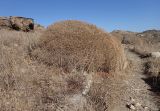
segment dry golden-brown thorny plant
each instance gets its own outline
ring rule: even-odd
[[[35,49],[31,54],[44,63],[48,64],[49,65],[55,65],[55,66],[63,68],[65,71],[69,72],[73,70],[73,69],[82,70],[90,72],[96,71],[109,72],[120,70],[122,70],[125,61],[125,57],[120,43],[113,37],[109,34],[99,29],[94,25],[93,25],[78,21],[73,21],[67,20],[69,21],[64,21],[56,23],[48,27],[41,37],[40,40],[39,48]]]
[[[69,111],[98,111],[107,110],[110,101],[115,101],[109,97],[109,93],[111,94],[110,90],[111,81],[106,78],[110,75],[112,71],[114,72],[122,70],[123,65],[125,61],[125,57],[123,53],[123,49],[119,43],[115,39],[107,33],[99,29],[93,25],[77,21],[65,21],[63,22],[59,22],[52,25],[43,33],[38,31],[28,33],[4,30],[0,30],[0,99],[0,110],[3,111],[49,111],[58,111],[62,110]]]

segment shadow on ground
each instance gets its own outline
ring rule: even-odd
[[[147,89],[152,92],[153,92],[153,93],[155,96],[154,100],[158,106],[160,108],[160,78],[152,77],[146,77],[148,78],[143,78],[141,79],[145,81],[145,83],[147,83],[150,87],[150,89]],[[160,109],[159,110],[160,111]]]

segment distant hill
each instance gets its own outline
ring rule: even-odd
[[[118,38],[118,39],[122,41],[129,42],[128,39],[134,38],[135,39],[137,37],[139,37],[147,39],[151,41],[152,42],[160,42],[160,30],[148,30],[141,32],[135,32],[127,31],[119,30],[115,30],[111,32],[111,34]],[[134,41],[132,40],[131,40],[132,42]]]

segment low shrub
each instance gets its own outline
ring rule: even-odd
[[[109,34],[98,28],[94,25],[79,21],[67,20],[69,21],[66,21],[58,22],[48,27],[46,31],[43,34],[40,39],[39,47],[32,52],[32,56],[42,62],[50,66],[54,65],[54,66],[63,68],[66,72],[70,72],[74,69],[88,71],[101,71],[108,72],[112,71],[121,70],[123,69],[123,65],[125,61],[125,58],[121,44],[113,37]]]
[[[152,77],[152,85],[156,86],[156,87],[160,88],[160,58],[151,58],[149,59],[148,59],[145,65],[145,73],[147,73],[148,74],[151,79]]]

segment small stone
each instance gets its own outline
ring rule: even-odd
[[[18,47],[18,44],[14,44],[15,47]]]
[[[145,111],[149,110],[149,107],[145,106],[144,105],[144,109]]]
[[[136,109],[135,106],[134,107],[131,103],[130,108],[130,109],[135,110]]]
[[[134,106],[136,107],[140,107],[142,105],[139,103],[135,103]]]
[[[135,102],[135,98],[134,100],[131,96],[130,98],[131,102]]]
[[[128,107],[128,108],[132,110],[136,110],[135,106],[132,104],[130,104],[126,106]]]
[[[151,56],[154,58],[159,58],[160,56],[160,52],[151,52]]]

